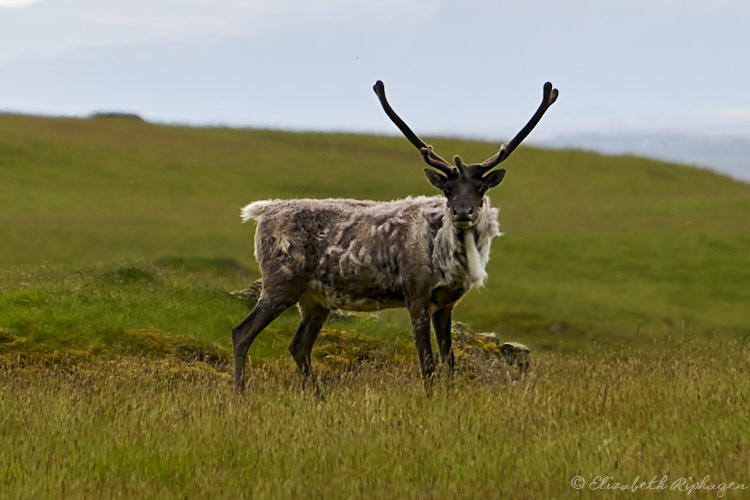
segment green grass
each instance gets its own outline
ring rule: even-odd
[[[661,335],[740,338],[748,332],[750,281],[750,186],[704,171],[631,157],[608,157],[576,151],[550,151],[523,147],[508,161],[506,181],[490,193],[501,210],[500,219],[505,236],[494,243],[487,287],[469,294],[456,309],[457,319],[540,348],[578,349],[595,342],[621,346]],[[173,258],[197,262],[207,259],[232,263],[258,273],[252,254],[253,224],[240,225],[237,210],[252,200],[280,197],[348,197],[386,199],[435,192],[424,178],[418,154],[403,139],[339,134],[308,134],[253,130],[178,128],[120,119],[57,119],[4,115],[0,117],[0,219],[2,272],[23,272],[41,265],[66,271],[94,269],[124,262],[146,267]],[[497,145],[435,138],[435,146],[446,155],[458,151],[469,161],[478,161],[494,153]],[[404,316],[398,313],[387,318],[404,323]],[[167,328],[181,335],[187,330]]]
[[[329,319],[312,353],[327,398],[321,403],[302,391],[286,348],[299,321],[295,310],[283,314],[252,344],[248,397],[238,400],[231,395],[231,329],[249,310],[228,292],[249,286],[259,275],[252,253],[253,224],[239,224],[239,208],[253,200],[281,197],[347,197],[385,200],[434,192],[424,178],[419,156],[403,138],[161,126],[134,120],[100,118],[83,120],[0,115],[0,497],[312,497],[560,498],[579,495],[568,484],[576,474],[590,482],[599,474],[626,483],[659,475],[749,484],[748,387],[750,325],[750,186],[705,171],[637,158],[523,147],[508,160],[505,182],[491,192],[505,236],[494,242],[486,288],[470,292],[458,305],[454,319],[533,347],[531,370],[520,380],[462,370],[450,385],[441,379],[432,398],[424,394],[405,312]],[[496,152],[497,145],[440,138],[431,141],[442,155],[459,153],[468,161],[480,161]],[[604,492],[584,488],[580,496],[598,496]],[[640,491],[646,497],[661,497],[660,492]]]
[[[27,272],[5,272],[8,291],[0,295],[0,355],[39,358],[51,353],[84,356],[88,354],[143,355],[153,354],[177,356],[184,360],[206,358],[228,362],[231,349],[230,330],[250,310],[244,301],[231,297],[229,292],[244,287],[255,276],[235,263],[222,260],[198,259],[181,260],[171,257],[150,265],[125,264],[79,270],[35,268]],[[332,317],[327,323],[317,347],[321,353],[326,352],[326,339],[329,331],[352,340],[352,333],[362,332],[353,342],[361,347],[374,339],[382,346],[394,346],[397,352],[412,354],[411,338],[403,324],[378,321],[362,316],[349,319]],[[288,356],[287,347],[299,320],[296,310],[290,309],[268,327],[252,346],[251,356],[261,360]]]
[[[432,397],[427,396],[411,363],[362,364],[349,372],[318,359],[325,398],[322,402],[299,390],[297,375],[288,363],[268,363],[252,371],[246,399],[231,395],[229,367],[210,369],[201,363],[174,362],[170,358],[134,357],[80,361],[73,368],[61,362],[51,367],[6,363],[0,372],[0,426],[3,442],[0,480],[6,496],[14,498],[87,497],[290,498],[299,496],[321,498],[563,498],[579,496],[569,485],[575,475],[590,481],[603,474],[625,484],[667,475],[670,485],[684,477],[697,482],[709,474],[711,484],[735,482],[749,488],[750,442],[747,431],[750,420],[750,349],[736,342],[707,344],[694,342],[658,343],[659,353],[646,357],[635,351],[602,351],[595,356],[542,353],[534,358],[532,373],[515,382],[484,381],[459,375],[451,384],[440,383]],[[639,497],[664,498],[664,491],[639,491]],[[748,490],[727,491],[725,498],[741,498]],[[583,496],[599,497],[605,492],[584,489]],[[694,496],[714,498],[701,491]]]

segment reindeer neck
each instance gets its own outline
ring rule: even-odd
[[[444,216],[443,227],[438,231],[436,244],[437,258],[435,262],[439,266],[447,284],[458,283],[465,285],[469,288],[482,285],[487,275],[485,268],[489,259],[489,252],[491,241],[494,237],[499,235],[499,226],[497,222],[497,210],[490,207],[489,200],[485,199],[481,216],[476,225],[470,228],[458,228],[451,223],[448,214]]]

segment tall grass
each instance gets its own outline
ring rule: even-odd
[[[362,364],[345,372],[319,359],[325,399],[320,401],[300,390],[298,378],[289,364],[268,363],[253,369],[246,398],[232,397],[227,365],[213,369],[202,363],[187,364],[151,357],[94,358],[52,368],[33,365],[20,369],[8,360],[0,372],[0,427],[3,441],[0,480],[6,497],[208,497],[423,498],[566,498],[579,494],[569,484],[576,475],[590,482],[600,475],[624,484],[668,476],[670,484],[684,477],[696,482],[709,474],[711,484],[735,482],[750,488],[749,391],[750,349],[738,343],[694,342],[659,343],[659,353],[645,358],[637,351],[598,351],[595,356],[543,353],[535,357],[531,373],[518,381],[488,382],[459,375],[450,383],[442,381],[431,398],[425,394],[416,369],[411,363]],[[727,498],[740,498],[748,489],[726,491]],[[663,497],[664,491],[640,491],[646,497]],[[583,489],[591,497],[603,492]]]

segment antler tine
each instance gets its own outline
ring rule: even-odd
[[[456,168],[451,165],[433,151],[430,145],[420,148],[420,153],[422,154],[424,161],[433,167],[439,170],[448,175],[449,175],[456,171]]]
[[[543,87],[543,98],[541,103],[535,113],[528,122],[516,135],[510,142],[502,145],[498,153],[481,164],[484,173],[493,168],[508,157],[519,144],[523,141],[539,122],[546,111],[556,100],[559,94],[558,90],[554,88],[550,82],[546,82]]]
[[[378,80],[373,87],[373,89],[379,99],[384,111],[391,120],[399,129],[403,134],[421,153],[426,163],[446,174],[451,173],[456,169],[449,164],[432,150],[431,146],[426,145],[408,126],[397,114],[389,104],[386,97],[384,85],[382,81]]]

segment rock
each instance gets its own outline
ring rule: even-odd
[[[507,342],[500,345],[500,351],[504,358],[509,364],[517,366],[521,371],[526,371],[529,365],[530,353],[530,349],[526,346],[520,343],[514,342]]]
[[[348,321],[352,320],[357,317],[355,314],[349,311],[342,310],[336,309],[332,309],[330,313],[329,318],[341,321]]]
[[[495,333],[474,332],[471,328],[461,322],[453,322],[452,326],[454,354],[456,358],[456,365],[459,370],[465,370],[479,376],[488,376],[494,373],[511,373],[515,377],[525,373],[529,366],[530,350],[527,346],[514,342],[500,343]]]
[[[254,307],[254,306],[261,294],[262,290],[262,284],[261,280],[256,280],[248,289],[240,290],[229,292],[229,295],[242,301],[250,308]]]
[[[96,112],[91,115],[91,119],[120,119],[138,121],[142,122],[146,121],[139,115],[134,113],[129,112],[111,111],[105,111],[101,112]]]
[[[452,340],[455,342],[471,343],[475,341],[478,335],[467,325],[463,323],[459,322],[452,322],[451,325]]]
[[[496,334],[493,332],[486,333],[480,332],[475,334],[477,335],[477,336],[485,341],[494,343],[495,345],[500,346],[499,341]]]

